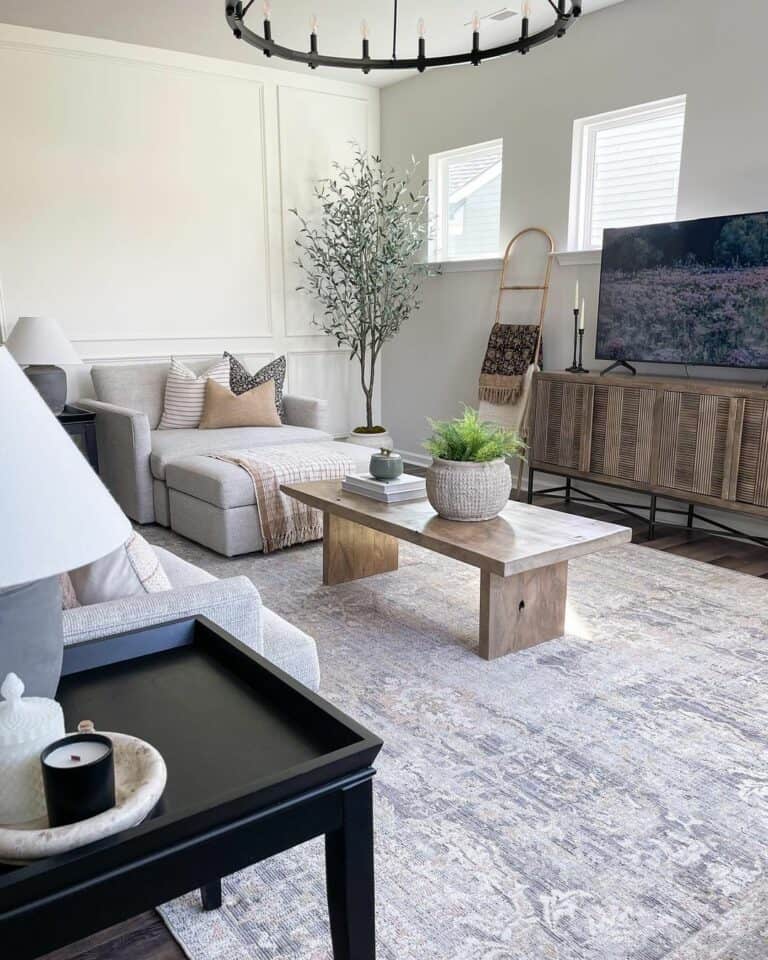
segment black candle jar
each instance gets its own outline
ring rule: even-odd
[[[44,788],[50,826],[57,827],[87,819],[108,810],[115,805],[115,787],[113,745],[109,737],[96,733],[78,733],[63,738],[51,744],[42,751],[41,758]]]

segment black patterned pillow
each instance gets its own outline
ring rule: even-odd
[[[283,389],[286,370],[286,357],[282,356],[271,361],[252,375],[245,365],[236,357],[225,351],[224,356],[230,359],[230,389],[235,395],[239,395],[270,380],[274,380],[275,390],[275,402],[278,413],[282,420],[283,410]]]

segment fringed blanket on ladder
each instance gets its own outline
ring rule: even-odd
[[[479,383],[479,400],[494,404],[506,404],[513,403],[520,397],[526,372],[531,364],[538,360],[534,356],[539,338],[539,326],[530,324],[510,324],[494,323],[490,335],[482,367]]]

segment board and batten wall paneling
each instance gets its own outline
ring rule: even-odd
[[[290,393],[311,396],[329,397],[329,429],[334,435],[338,435],[346,429],[345,425],[355,418],[349,408],[350,387],[356,386],[349,376],[352,371],[347,350],[330,353],[313,349],[288,351],[286,381]]]
[[[75,344],[106,340],[109,333],[132,339],[150,339],[161,333],[191,339],[215,335],[226,338],[269,336],[271,331],[267,278],[267,224],[264,211],[263,86],[261,82],[109,57],[50,55],[47,50],[3,49],[0,53],[0,110],[10,149],[3,151],[16,170],[6,170],[0,180],[3,215],[3,268],[11,317],[35,305],[35,311],[60,317]]]
[[[279,354],[287,354],[291,392],[325,397],[331,405],[333,428],[339,434],[349,429],[361,404],[358,386],[348,375],[348,355],[311,325],[312,302],[286,293],[286,282],[295,288],[294,218],[286,219],[289,205],[307,209],[314,180],[330,174],[330,162],[350,159],[350,141],[378,150],[378,91],[374,88],[163,50],[0,24],[0,97],[4,150],[0,152],[0,339],[7,335],[19,314],[55,315],[85,361],[83,369],[70,369],[70,400],[91,392],[89,363],[214,356],[228,348],[254,369]]]
[[[367,101],[356,97],[340,98],[310,89],[281,88],[279,92],[280,146],[284,233],[285,299],[286,333],[290,336],[312,335],[319,332],[312,322],[316,309],[309,298],[296,288],[301,282],[301,273],[296,263],[299,250],[295,243],[300,223],[290,210],[295,209],[308,219],[319,209],[314,191],[317,181],[331,175],[333,161],[344,164],[352,160],[356,145],[367,150],[369,137]]]

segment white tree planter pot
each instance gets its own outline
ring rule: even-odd
[[[388,432],[367,434],[351,432],[346,438],[346,442],[377,449],[383,448],[393,450],[393,441],[391,436]]]
[[[503,509],[509,499],[512,483],[511,471],[504,458],[480,463],[444,460],[436,457],[426,472],[426,488],[429,501],[439,515],[447,519],[461,521],[481,521],[493,518]]]

